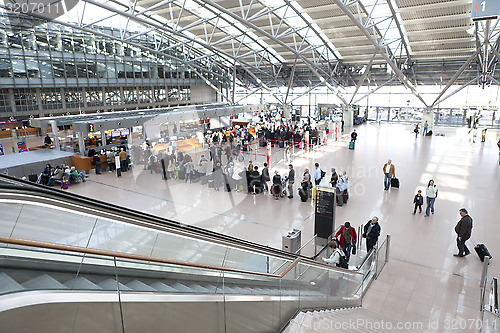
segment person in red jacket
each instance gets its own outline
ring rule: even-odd
[[[346,256],[346,259],[348,263],[349,261],[352,248],[356,246],[357,239],[357,235],[355,230],[356,229],[351,227],[350,222],[345,222],[344,225],[340,229],[335,235],[335,239],[336,237],[337,239],[340,234],[339,244]]]

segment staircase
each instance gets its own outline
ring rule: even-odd
[[[337,332],[362,333],[383,332],[422,332],[425,328],[417,326],[422,323],[403,322],[399,322],[382,317],[378,314],[357,306],[356,308],[345,308],[333,310],[326,310],[299,312],[297,316],[291,320],[289,324],[282,333]]]

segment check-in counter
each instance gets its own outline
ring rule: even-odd
[[[72,156],[71,157],[71,164],[78,170],[84,171],[87,172],[90,170],[95,168],[91,163],[93,159],[92,157],[88,157],[80,155],[74,155]],[[104,169],[109,167],[107,160],[107,157],[104,155],[100,155],[100,159],[102,163],[101,165],[101,169]]]

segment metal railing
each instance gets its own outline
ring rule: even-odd
[[[500,317],[498,297],[498,285],[497,278],[493,277],[489,283],[488,278],[488,269],[491,258],[490,256],[485,256],[484,259],[482,273],[480,283],[480,310],[482,313],[481,332],[490,333],[500,333]]]

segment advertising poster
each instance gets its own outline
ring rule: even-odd
[[[25,152],[28,151],[26,147],[25,141],[19,141],[21,142],[17,142],[18,150],[21,154],[21,152]]]

